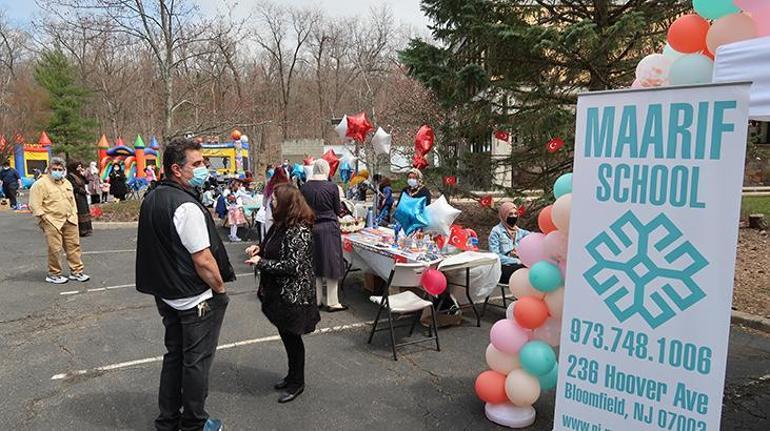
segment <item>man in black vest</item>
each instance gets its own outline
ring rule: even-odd
[[[153,295],[165,328],[165,344],[167,351],[164,357],[160,381],[159,398],[160,414],[154,423],[157,431],[209,431],[222,429],[221,421],[209,418],[204,406],[208,391],[209,370],[212,364],[228,300],[224,283],[235,280],[234,272],[210,214],[199,201],[196,190],[208,179],[200,144],[188,139],[175,139],[166,148],[163,154],[164,180],[145,196],[140,211],[138,230],[136,268],[136,287],[139,292]]]

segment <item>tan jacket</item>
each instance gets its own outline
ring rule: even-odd
[[[50,177],[50,173],[40,177],[33,185],[30,190],[29,206],[33,214],[50,223],[59,230],[67,222],[78,225],[77,209],[72,186],[70,182],[65,179],[59,181],[55,181]]]

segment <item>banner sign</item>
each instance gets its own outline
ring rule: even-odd
[[[569,245],[554,430],[612,431],[643,430],[708,431],[719,430],[728,343],[734,270],[746,146],[750,83],[731,84],[582,94],[578,100]]]

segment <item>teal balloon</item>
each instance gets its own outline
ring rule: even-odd
[[[414,198],[405,193],[401,197],[395,212],[394,217],[404,229],[406,235],[410,235],[418,230],[423,229],[429,225],[429,219],[426,210],[426,197]]]
[[[554,291],[563,286],[564,281],[558,266],[548,261],[543,260],[536,263],[531,267],[528,275],[531,285],[536,289],[542,292],[547,293]]]
[[[740,12],[740,9],[734,4],[733,0],[693,0],[693,8],[699,15],[706,19],[715,20],[727,15]]]
[[[537,377],[546,375],[553,370],[556,364],[556,355],[552,347],[543,341],[535,340],[526,343],[519,352],[519,357],[522,368],[530,374]]]
[[[296,178],[300,178],[303,182],[306,180],[305,176],[305,172],[302,165],[298,163],[295,163],[291,172],[291,176]]]
[[[553,192],[556,199],[557,199],[564,195],[568,194],[572,192],[572,173],[568,173],[559,177],[554,184]]]
[[[669,73],[669,80],[672,85],[704,84],[712,82],[713,76],[713,61],[709,58],[700,54],[691,54],[682,56],[671,65]]]
[[[544,391],[549,390],[555,388],[557,383],[558,373],[558,364],[555,364],[551,371],[546,374],[541,376],[537,376],[540,384],[541,390]]]

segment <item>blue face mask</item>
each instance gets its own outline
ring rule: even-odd
[[[189,181],[189,185],[195,187],[200,187],[207,181],[209,177],[209,173],[208,169],[204,166],[200,166],[193,169],[193,177]]]
[[[61,180],[63,179],[65,175],[64,171],[51,171],[51,177],[55,180]]]
[[[274,174],[274,170],[273,169],[269,169],[266,174],[267,179],[271,179]]]

